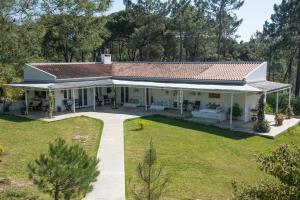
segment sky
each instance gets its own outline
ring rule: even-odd
[[[264,22],[271,19],[270,18],[271,14],[273,14],[273,5],[276,4],[280,4],[282,0],[245,0],[245,2],[243,6],[236,13],[239,19],[243,18],[243,22],[237,31],[237,35],[239,35],[238,41],[248,41],[251,37],[257,30],[262,31]],[[108,13],[111,13],[119,11],[123,9],[124,9],[123,0],[113,0],[113,3]]]

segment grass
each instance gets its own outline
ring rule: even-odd
[[[300,147],[300,125],[293,127],[273,140],[257,136],[248,135],[244,133],[230,131],[217,128],[160,116],[150,116],[145,118],[126,121],[124,125],[125,129],[125,163],[126,185],[126,194],[129,200],[133,198],[132,197],[129,180],[134,180],[137,174],[136,171],[137,164],[142,161],[146,147],[148,147],[151,135],[158,155],[158,161],[170,175],[171,181],[165,196],[168,199],[226,199],[231,197],[232,191],[231,182],[234,180],[240,182],[252,184],[265,178],[272,182],[276,180],[262,172],[257,168],[256,161],[256,155],[269,152],[282,144],[293,143]],[[139,131],[141,121],[145,124],[144,129]]]
[[[49,199],[49,197],[38,192],[36,188],[28,179],[26,168],[29,161],[33,161],[39,154],[48,150],[48,144],[57,138],[60,137],[64,139],[70,144],[79,144],[86,150],[89,155],[96,156],[101,135],[103,124],[101,121],[85,117],[77,117],[54,122],[45,122],[36,120],[32,120],[8,115],[0,115],[0,145],[4,147],[4,152],[0,159],[0,177],[10,179],[16,187],[20,189],[20,194],[23,191],[30,195],[37,195],[45,199]],[[8,193],[15,192],[11,195],[18,195],[16,191],[9,191],[16,189],[12,188],[7,188]]]

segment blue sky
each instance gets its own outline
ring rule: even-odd
[[[250,38],[252,34],[253,34],[258,30],[262,30],[265,21],[270,19],[270,17],[273,12],[273,6],[276,2],[276,4],[280,4],[282,0],[245,0],[244,4],[237,13],[238,17],[243,19],[243,23],[242,24],[239,28],[237,34],[240,35],[239,41],[241,40],[248,41]],[[124,9],[123,0],[114,0],[114,1],[109,11],[109,13],[115,12]]]

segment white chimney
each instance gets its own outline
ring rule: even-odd
[[[101,60],[103,64],[111,64],[112,63],[111,58],[111,54],[101,54]]]

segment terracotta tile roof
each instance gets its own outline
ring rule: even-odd
[[[262,63],[252,62],[235,62],[227,63],[113,63],[112,71],[114,76],[123,77],[151,78],[181,79],[202,80],[243,80],[244,77]]]
[[[31,64],[35,67],[54,75],[59,79],[93,77],[108,76],[128,78],[145,78],[168,79],[202,80],[230,80],[237,81],[242,80],[249,73],[262,63],[255,62],[218,62],[214,63],[210,62],[205,63],[148,63],[144,62],[138,63],[119,63],[117,62],[110,65],[98,64],[100,63],[92,64],[87,64],[83,63],[79,64]]]
[[[39,69],[47,72],[54,75],[59,79],[78,78],[90,77],[111,76],[111,65],[106,65],[98,63],[93,63],[89,64],[85,63],[79,64],[50,64],[44,63],[46,64],[33,64],[31,65]]]

